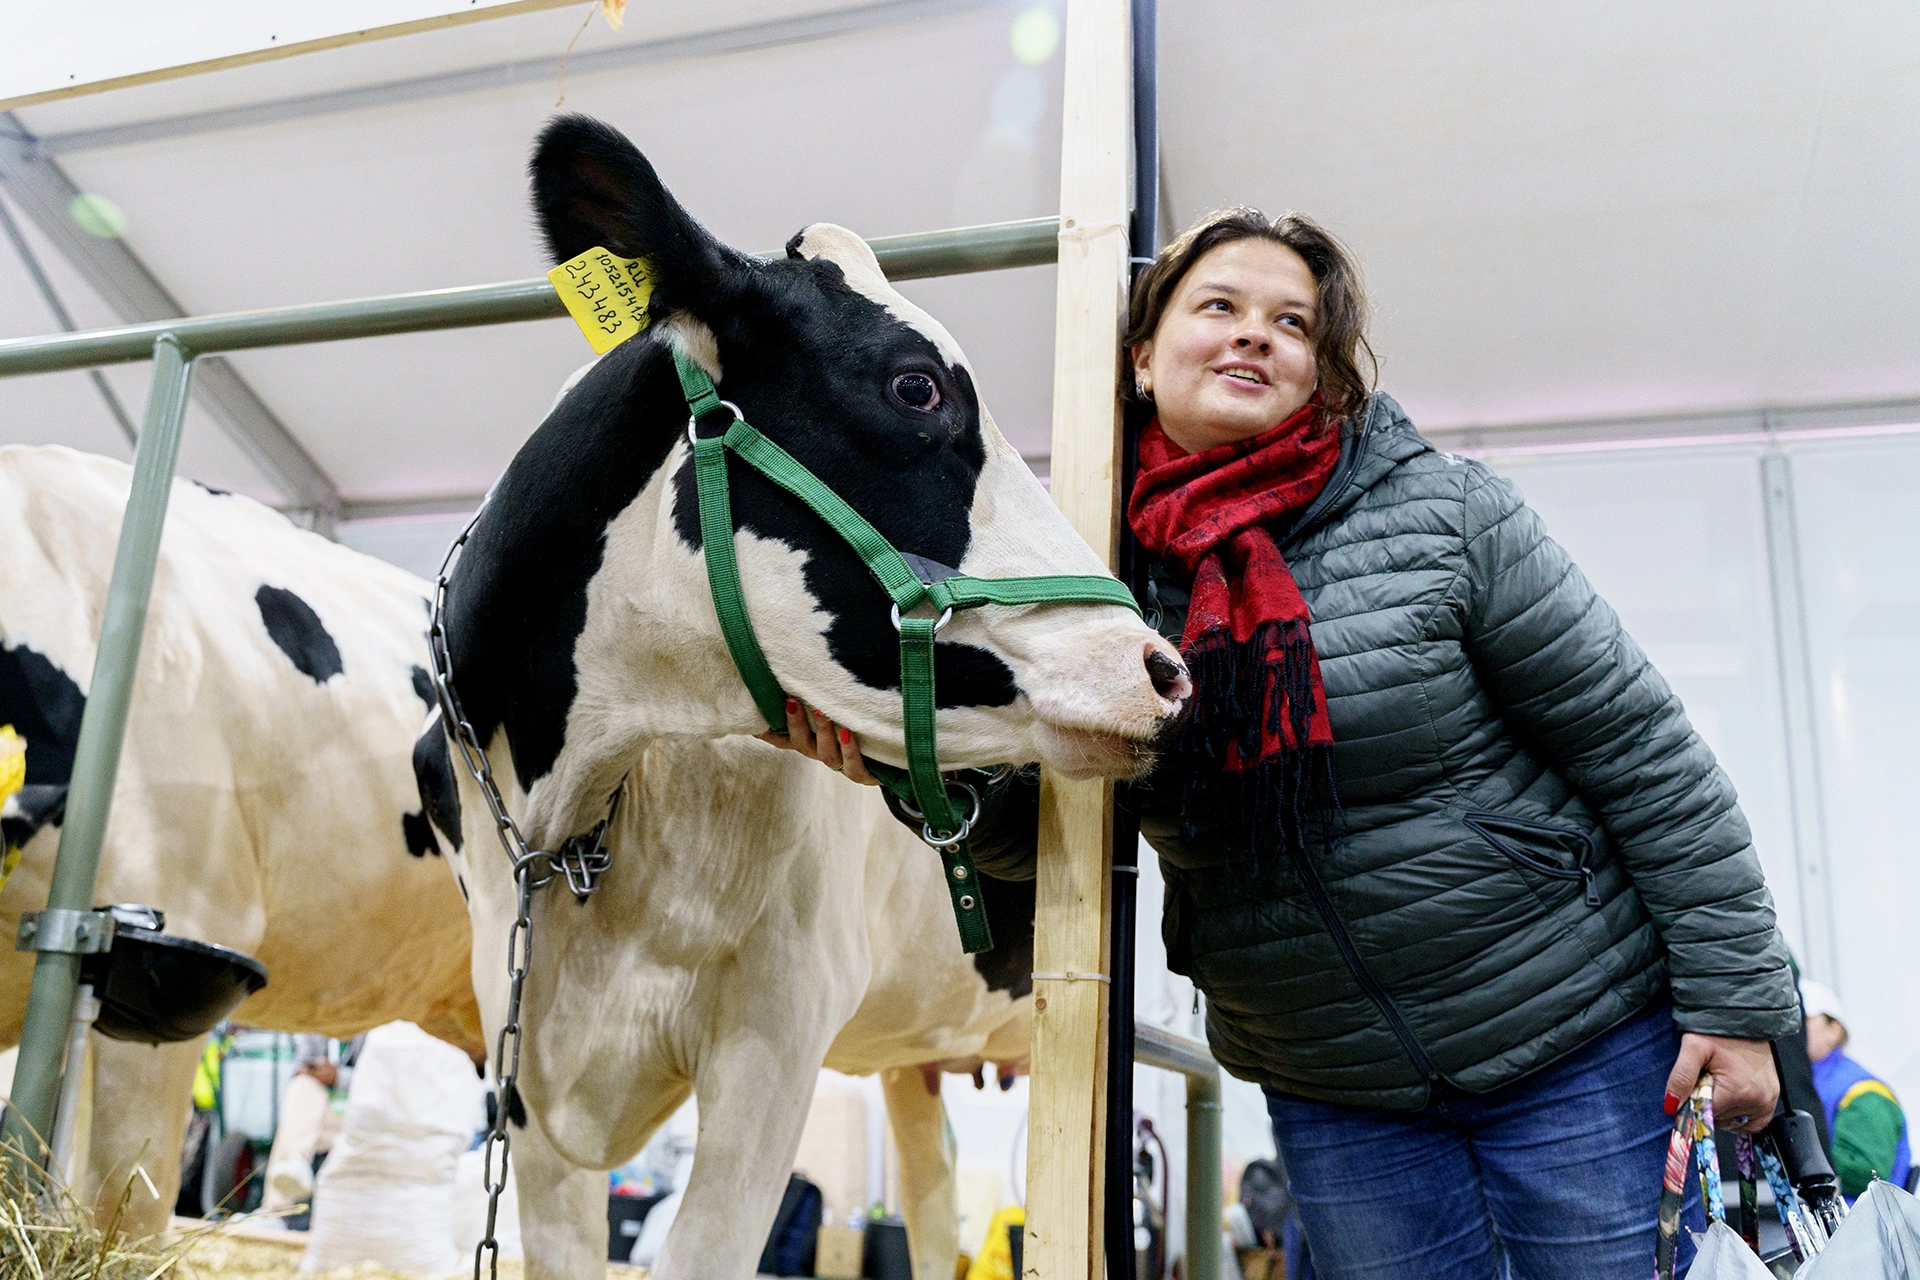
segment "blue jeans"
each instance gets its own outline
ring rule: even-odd
[[[1317,1273],[1324,1280],[1645,1280],[1651,1273],[1663,1168],[1672,1121],[1661,1110],[1666,1080],[1679,1049],[1679,1033],[1662,1003],[1521,1082],[1481,1096],[1439,1085],[1425,1109],[1413,1112],[1364,1111],[1267,1093],[1270,1116]],[[1690,1176],[1682,1227],[1705,1230],[1695,1174]],[[1691,1263],[1694,1246],[1684,1228],[1680,1239],[1680,1273]]]

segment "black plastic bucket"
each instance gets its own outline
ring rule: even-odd
[[[155,1044],[189,1040],[210,1030],[268,982],[267,969],[257,960],[232,948],[164,934],[164,915],[151,907],[106,907],[115,917],[115,935],[111,950],[82,958],[80,981],[91,984],[103,1007],[94,1029],[117,1040]]]

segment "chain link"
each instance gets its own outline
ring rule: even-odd
[[[429,631],[431,674],[446,731],[460,751],[467,770],[481,790],[510,863],[517,890],[516,914],[508,936],[507,969],[510,982],[507,1009],[493,1052],[495,1108],[483,1151],[483,1183],[487,1193],[486,1228],[474,1254],[474,1280],[498,1280],[499,1248],[496,1233],[499,1204],[507,1183],[510,1148],[509,1114],[518,1099],[517,1084],[522,1038],[520,1021],[526,978],[532,963],[532,904],[534,891],[563,875],[571,891],[582,900],[593,893],[612,860],[604,845],[624,793],[624,781],[613,792],[606,815],[590,832],[564,840],[557,852],[530,849],[494,778],[490,762],[454,691],[446,624],[446,606],[451,568],[481,516],[478,512],[448,549],[436,581]]]

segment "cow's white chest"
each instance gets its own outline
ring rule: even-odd
[[[522,1091],[556,1147],[578,1165],[608,1167],[628,1157],[684,1096],[706,1062],[746,1038],[777,1045],[830,1036],[852,1015],[869,983],[863,879],[874,814],[866,805],[843,803],[852,787],[816,766],[746,738],[657,741],[644,750],[610,839],[614,866],[584,905],[557,881],[536,896],[531,967],[523,1004]],[[489,1027],[503,1021],[507,991],[503,948],[516,903],[505,857],[484,822],[471,822],[467,864],[475,929],[475,986]],[[484,802],[463,778],[463,811],[485,814]]]

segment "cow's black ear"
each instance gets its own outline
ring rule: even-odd
[[[606,124],[579,114],[555,118],[539,135],[530,166],[535,211],[554,262],[564,262],[592,248],[600,246],[622,256],[648,259],[657,296],[672,308],[700,311],[700,302],[734,283],[749,267],[745,257],[721,244],[693,219],[663,186],[652,166],[624,135]]]

